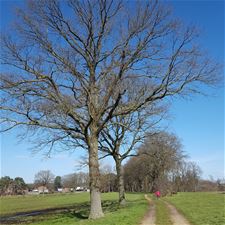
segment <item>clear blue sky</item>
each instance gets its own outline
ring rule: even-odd
[[[208,178],[212,175],[215,179],[224,177],[224,98],[224,89],[215,90],[205,90],[209,95],[208,97],[200,96],[193,96],[192,100],[177,99],[172,102],[171,111],[172,118],[169,122],[169,130],[177,134],[181,139],[185,150],[190,157],[190,161],[196,161],[203,171],[203,177]],[[56,175],[63,175],[74,172],[80,156],[82,152],[78,151],[72,154],[62,153],[56,155],[52,158],[47,160],[42,157],[41,153],[36,155],[32,155],[29,149],[29,144],[26,139],[19,143],[16,136],[19,132],[19,130],[6,133],[1,135],[1,176],[9,175],[10,177],[23,176],[26,182],[33,182],[34,174],[41,170],[50,169]],[[173,6],[175,14],[187,23],[197,24],[201,29],[202,33],[202,46],[208,50],[210,54],[216,58],[221,62],[224,62],[224,1],[170,1]],[[4,1],[0,0],[1,4],[1,29],[5,29],[14,18],[12,8],[17,5],[22,5],[22,1]]]

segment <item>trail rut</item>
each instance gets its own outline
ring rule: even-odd
[[[186,219],[184,216],[179,213],[175,207],[167,202],[165,202],[170,211],[170,214],[171,220],[173,223],[173,225],[191,225]]]
[[[145,198],[148,202],[150,206],[149,209],[148,213],[146,214],[141,224],[142,225],[155,225],[155,205],[151,204],[151,199],[146,195],[145,194]]]

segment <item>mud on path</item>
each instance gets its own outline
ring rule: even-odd
[[[167,202],[165,202],[165,203],[169,209],[170,213],[171,220],[173,224],[174,225],[191,225],[186,219],[183,215],[180,214],[175,207]]]
[[[153,201],[146,195],[145,194],[145,198],[148,202],[150,206],[149,209],[148,213],[146,214],[141,224],[142,225],[155,225],[155,205],[151,203]]]

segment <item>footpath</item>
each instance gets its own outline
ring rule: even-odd
[[[170,214],[170,220],[171,220],[173,225],[191,225],[184,216],[180,214],[174,206],[165,201],[163,201],[166,206],[169,210]],[[141,225],[156,225],[156,209],[154,201],[146,195],[145,194],[145,199],[148,201],[149,205],[149,209],[147,213],[143,219],[141,223]]]

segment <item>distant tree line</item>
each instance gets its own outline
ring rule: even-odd
[[[25,194],[25,190],[27,189],[27,186],[22,177],[17,177],[14,179],[13,179],[8,176],[5,176],[0,178],[0,195],[18,195]]]
[[[159,189],[163,195],[174,194],[178,192],[207,191],[225,191],[225,180],[200,180],[201,170],[197,163],[187,161],[187,157],[183,150],[179,139],[176,135],[161,131],[152,133],[146,134],[143,143],[134,151],[132,155],[128,155],[124,158],[129,158],[122,167],[122,160],[119,167],[121,167],[119,177],[117,169],[113,170],[111,166],[107,165],[100,166],[100,192],[119,192],[121,197],[122,195],[125,201],[125,192],[154,192]],[[56,176],[49,170],[42,170],[34,175],[34,183],[29,185],[24,182],[23,178],[19,177],[13,179],[8,176],[0,178],[0,195],[20,195],[39,187],[44,187],[48,189],[50,194],[64,188],[75,190],[78,186],[89,190],[90,186],[89,173],[81,172],[70,174],[63,176]],[[119,187],[119,183],[121,184],[122,179],[123,188]],[[120,155],[118,150],[117,154],[118,160]],[[114,150],[110,155],[113,156]]]
[[[113,192],[118,191],[117,182],[117,177],[110,167],[106,166],[104,166],[100,171],[100,178],[101,182],[100,186],[101,192]],[[75,173],[67,175],[62,177],[62,186],[65,187],[70,187],[74,188],[79,187],[84,187],[89,189],[89,175],[88,173],[80,172],[79,173]]]
[[[125,187],[126,191],[137,192],[143,191],[146,192],[154,192],[159,189],[163,194],[174,193],[181,191],[195,191],[197,187],[200,176],[201,169],[195,164],[191,162],[185,162],[186,156],[182,150],[181,144],[179,140],[175,135],[164,132],[159,133],[154,135],[146,139],[144,143],[139,148],[137,153],[137,157],[133,157],[128,161],[124,167]]]
[[[153,160],[152,155],[148,153],[149,154],[143,154],[132,158],[124,165],[124,178],[125,190],[128,192],[153,192],[156,190],[160,190],[164,194],[174,194],[178,192],[207,191],[216,191],[225,192],[225,179],[209,180],[204,180],[200,178],[200,168],[195,163],[191,162],[182,161],[178,168],[172,164],[164,170],[160,166],[155,171],[151,168],[157,167],[156,162],[152,164]],[[63,176],[55,176],[48,170],[38,172],[35,176],[36,180],[31,184],[26,184],[21,176],[13,179],[8,176],[0,177],[0,196],[9,195],[21,195],[26,194],[36,188],[40,185],[49,189],[50,193],[57,192],[59,188],[73,188],[74,190],[78,187],[82,187],[89,190],[89,174],[82,172],[70,174]],[[101,192],[117,192],[118,190],[116,173],[112,170],[110,166],[103,166],[100,171],[101,188]],[[39,175],[48,175],[50,172],[52,179],[46,183],[46,176],[41,182]],[[164,165],[169,164],[165,160]],[[144,150],[141,146],[140,151]],[[43,183],[45,179],[45,184]]]
[[[80,172],[76,173],[74,173],[63,176],[61,180],[62,187],[75,188],[80,187],[89,188],[89,178],[88,173]]]

